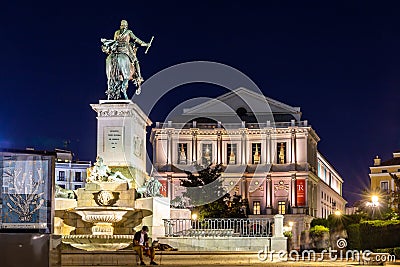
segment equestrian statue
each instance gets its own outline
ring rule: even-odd
[[[146,48],[145,53],[146,55],[150,47],[154,37],[152,37],[149,43],[144,42],[134,35],[132,31],[128,29],[128,23],[125,19],[121,21],[120,29],[115,32],[113,40],[101,39],[102,45],[102,51],[108,54],[106,61],[106,73],[108,82],[107,83],[108,87],[106,93],[109,100],[117,100],[122,98],[120,93],[122,93],[124,99],[128,99],[127,92],[128,82],[132,81],[136,87],[136,93],[138,96],[141,92],[141,85],[144,80],[141,75],[139,63],[136,55],[138,47],[137,44]]]

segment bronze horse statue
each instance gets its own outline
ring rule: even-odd
[[[143,80],[141,78],[135,68],[135,65],[131,58],[125,53],[118,51],[118,41],[114,40],[101,39],[102,44],[102,51],[108,54],[106,61],[106,73],[108,82],[107,83],[108,87],[106,93],[108,97],[108,100],[112,100],[121,99],[121,92],[123,95],[124,99],[128,99],[127,92],[128,82],[132,80],[136,87],[136,94],[139,95],[141,91],[140,87]],[[136,54],[137,48],[133,43],[128,45],[132,45],[132,48],[135,58]]]

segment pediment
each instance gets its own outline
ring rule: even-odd
[[[258,115],[273,114],[290,114],[298,120],[300,120],[301,113],[299,107],[293,107],[273,99],[266,97],[261,94],[245,88],[241,87],[219,97],[202,103],[193,107],[184,109],[182,116],[200,116],[207,117],[208,114],[213,114],[213,116],[224,115],[228,115],[236,112],[239,108],[243,108],[247,111]]]

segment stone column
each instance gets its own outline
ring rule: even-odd
[[[295,131],[293,131],[291,137],[291,163],[296,163],[296,136]]]
[[[284,237],[283,232],[284,234],[283,224],[284,216],[280,214],[278,214],[274,216],[274,233],[273,237]]]
[[[296,179],[296,175],[297,174],[293,173],[291,175],[291,206],[293,207],[297,207],[297,196]]]
[[[173,186],[172,176],[173,175],[169,174],[167,176],[167,195],[171,200],[175,198],[174,185]]]
[[[156,157],[157,149],[158,135],[156,134],[155,133],[152,144],[153,148],[153,164],[156,165],[154,164],[158,163]]]
[[[274,233],[272,238],[271,236],[271,251],[273,251],[276,253],[287,251],[287,237],[284,237],[283,232],[283,222],[284,216],[282,215],[275,215],[274,218]]]
[[[222,143],[222,131],[221,133],[220,131],[218,144],[219,148],[219,152],[218,163],[222,163],[223,154]]]
[[[246,165],[247,162],[246,157],[246,130],[244,129],[240,129],[241,135],[241,161],[240,161],[242,165]]]
[[[248,199],[248,189],[247,184],[246,177],[243,176],[241,179],[242,179],[242,191],[244,198]],[[250,203],[249,204],[250,206]]]
[[[172,130],[170,129],[168,130],[167,131],[167,165],[172,165]]]
[[[267,159],[266,163],[269,164],[271,164],[272,160],[271,159],[271,134],[269,130],[268,129],[266,136],[266,145]]]
[[[266,183],[266,204],[267,208],[270,208],[271,206],[271,194],[270,196],[271,192],[271,178],[270,174],[267,174]]]
[[[305,193],[306,205],[309,205],[308,190],[308,185],[309,181],[307,176],[305,179]],[[306,208],[310,209],[309,207]]]
[[[197,144],[197,129],[191,129],[192,133],[192,162],[197,162],[197,151],[198,153]]]

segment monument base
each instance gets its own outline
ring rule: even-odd
[[[135,204],[135,209],[141,209],[150,210],[154,213],[150,216],[143,218],[142,224],[135,228],[136,231],[140,231],[142,226],[145,225],[149,227],[149,236],[154,240],[160,237],[164,237],[165,235],[164,219],[170,219],[170,202],[169,198],[161,197],[151,197],[149,198],[144,198],[136,199]]]

